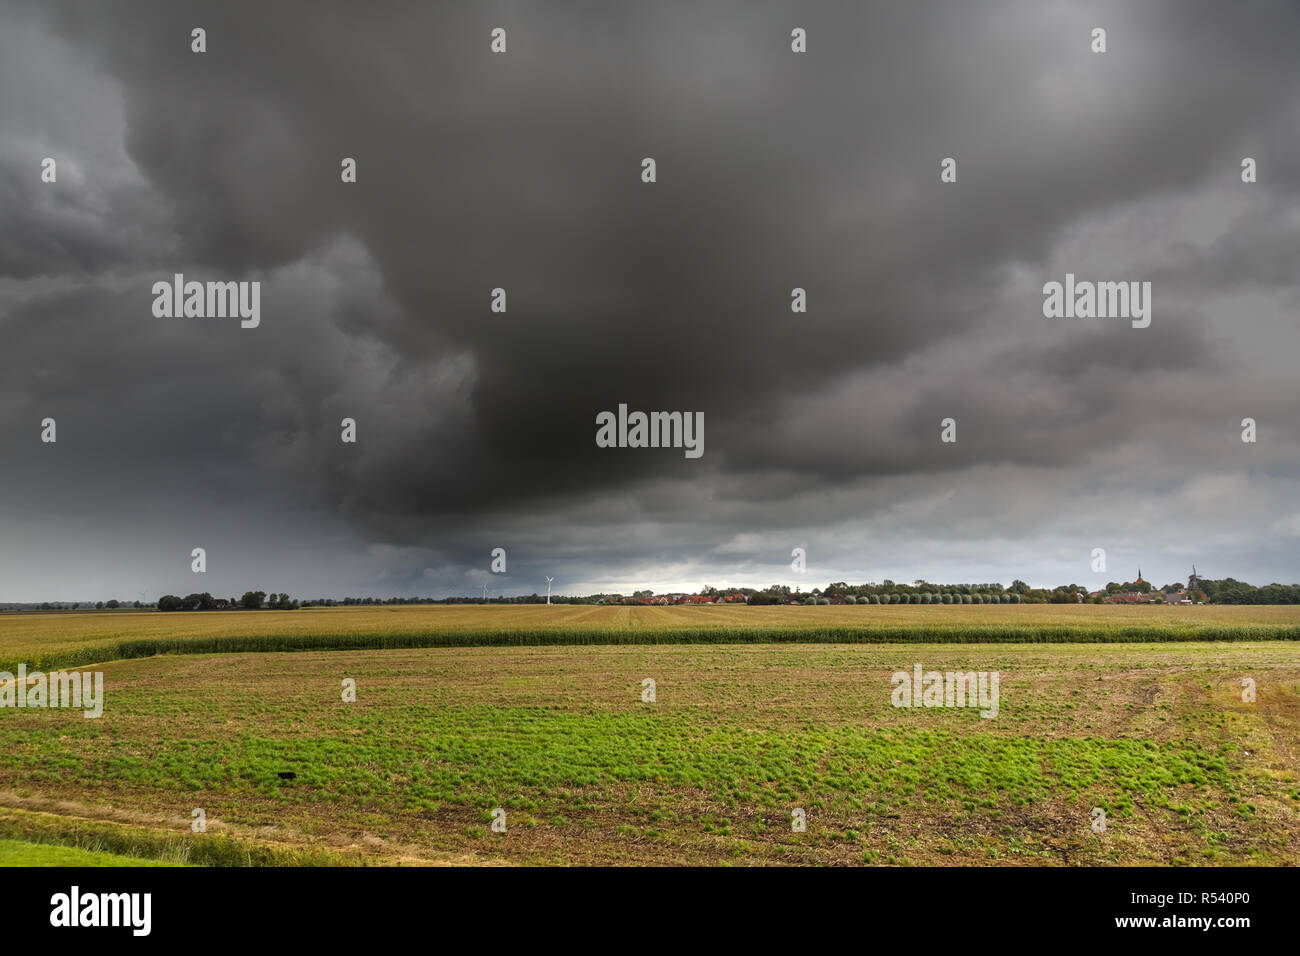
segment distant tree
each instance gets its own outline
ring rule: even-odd
[[[1278,586],[1269,585],[1264,589],[1258,589],[1248,583],[1231,578],[1219,580],[1199,580],[1200,584],[1212,603],[1221,604],[1241,604],[1274,603],[1266,600],[1262,601],[1260,597],[1270,597],[1269,590]],[[1266,592],[1261,596],[1260,590]]]
[[[267,597],[266,592],[258,591],[249,591],[244,593],[240,602],[242,607],[246,609],[257,609],[261,608],[263,600]],[[354,599],[350,598],[346,598],[344,604],[354,603]]]
[[[856,596],[852,594],[845,595],[845,604],[857,604],[857,600]]]
[[[119,601],[115,599],[111,599],[105,603],[105,607],[111,609],[117,609],[121,606]]]
[[[817,599],[814,595],[809,595],[804,601],[804,605],[813,605],[817,604]]]
[[[182,599],[182,610],[214,610],[216,606],[215,600],[211,594],[207,592],[200,593],[191,593]]]
[[[180,611],[183,606],[182,600],[179,596],[173,595],[164,595],[158,599],[157,605],[159,611]]]
[[[99,601],[95,604],[96,609],[103,609],[105,605],[103,601]]]
[[[1010,603],[1016,604],[1021,603],[1022,599],[1020,593],[1012,593],[1009,597]]]
[[[961,603],[966,604],[971,604],[972,600],[971,596],[968,592],[961,595]]]
[[[829,598],[823,597],[817,600],[818,605],[828,605],[831,603]]]

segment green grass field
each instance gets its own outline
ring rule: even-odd
[[[1300,863],[1300,644],[1242,639],[1229,642],[936,644],[727,643],[448,647],[155,656],[104,663],[106,707],[98,721],[60,710],[0,710],[0,837],[101,846],[110,852],[224,865],[317,863],[804,864],[1267,864]],[[445,626],[489,628],[558,611],[555,627],[653,629],[692,613],[720,628],[772,626],[826,611],[817,627],[845,627],[848,614],[891,618],[902,631],[928,615],[996,615],[995,626],[1131,626],[1146,612],[1176,634],[1200,611],[1212,627],[1289,627],[1293,613],[1277,608],[919,608],[667,609],[670,618],[614,608],[363,609],[334,616],[359,633],[378,633],[379,623],[429,629],[439,611],[457,612]],[[986,720],[967,708],[893,708],[889,674],[919,663],[927,669],[997,671],[1001,677],[999,716]],[[49,615],[86,647],[115,647],[107,615]],[[42,646],[29,617],[0,620],[6,652]],[[121,615],[159,626],[159,616],[196,628],[268,615]],[[208,833],[190,834],[191,810],[206,811]],[[656,680],[657,701],[641,702],[641,680]],[[286,612],[296,627],[331,613]],[[356,680],[357,702],[341,701],[342,679]],[[492,809],[506,811],[506,833],[491,832]],[[1242,701],[1241,678],[1257,682],[1257,700]],[[1106,811],[1107,830],[1091,831],[1093,807]],[[806,812],[807,831],[791,832],[793,809]],[[181,637],[206,642],[214,635],[192,630]]]

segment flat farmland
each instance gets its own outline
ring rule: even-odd
[[[426,605],[311,608],[292,611],[139,612],[0,614],[0,670],[85,664],[157,654],[531,644],[853,642],[948,642],[1237,640],[1300,639],[1300,606],[911,605],[795,606],[753,607],[742,605],[655,607],[556,605]]]
[[[57,842],[185,862],[326,862],[392,864],[719,864],[930,865],[1295,864],[1300,861],[1300,648],[1294,641],[900,644],[611,644],[584,646],[446,647],[153,656],[103,664],[106,701],[101,719],[61,710],[0,710],[0,838]],[[1031,612],[1086,622],[1098,611],[1138,615],[1213,612],[1215,624],[1289,621],[1272,608],[775,608],[772,619],[887,617],[892,624],[982,614],[1013,624]],[[973,708],[894,708],[890,674],[923,669],[999,672],[998,716],[983,720]],[[566,627],[658,627],[692,613],[722,626],[760,609],[501,608],[493,626],[554,612]],[[175,627],[255,627],[258,614],[84,615],[79,641],[114,640],[112,619],[137,617]],[[400,628],[498,613],[497,608],[345,612],[332,616],[364,629],[380,614]],[[314,612],[286,612],[277,626],[310,626]],[[194,808],[206,814],[207,834],[190,833]],[[491,831],[491,810],[506,813],[506,833]],[[356,681],[356,703],[341,700],[343,679]],[[795,808],[806,812],[807,832],[791,832]],[[642,702],[643,679],[655,680],[656,701]],[[1106,812],[1106,832],[1093,832],[1094,807]],[[1256,682],[1256,700],[1241,699],[1246,677]]]

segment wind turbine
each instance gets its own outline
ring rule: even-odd
[[[551,585],[553,578],[547,575],[548,588],[547,603],[548,607],[551,603]]]
[[[486,582],[483,586],[483,595],[484,603],[487,603],[487,587]]]

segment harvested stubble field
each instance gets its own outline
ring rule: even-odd
[[[1067,605],[879,605],[750,607],[743,605],[657,607],[505,605],[303,608],[295,611],[139,612],[0,614],[0,670],[13,670],[20,662],[45,669],[167,653],[193,653],[550,644],[816,643],[1133,642],[1192,640],[1300,640],[1300,606],[1204,606],[1194,607]]]
[[[67,711],[0,711],[0,837],[95,845],[116,852],[204,863],[271,862],[657,864],[1268,864],[1300,862],[1300,645],[1288,641],[1083,644],[680,644],[439,648],[159,656],[104,664],[106,709],[98,721]],[[899,709],[890,706],[890,674],[918,663],[927,669],[1000,672],[1000,713],[988,721],[967,708]],[[861,609],[905,624],[945,608]],[[571,629],[594,610],[633,622],[623,609],[561,609]],[[826,610],[828,625],[859,609],[795,608],[779,618]],[[191,810],[207,812],[208,834],[190,835]],[[493,807],[507,810],[507,833],[490,832]],[[1107,810],[1106,833],[1090,830],[1092,807]],[[791,809],[807,812],[807,833],[791,833]],[[1242,701],[1242,677],[1257,681],[1257,701]],[[341,701],[341,681],[356,680],[357,702]],[[655,703],[640,700],[645,676],[657,681]],[[717,609],[723,628],[745,609]],[[964,614],[1026,610],[960,608]],[[237,614],[210,616],[239,625]]]

